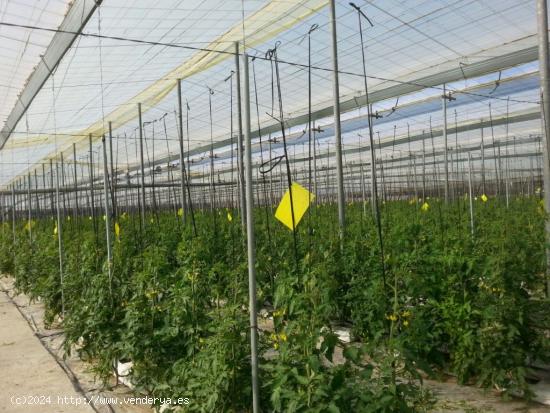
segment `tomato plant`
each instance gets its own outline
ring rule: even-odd
[[[358,411],[389,412],[422,411],[430,405],[430,396],[422,388],[419,370],[435,375],[450,371],[462,382],[529,394],[527,383],[530,360],[548,360],[548,301],[544,296],[545,271],[544,217],[536,200],[521,197],[507,207],[497,199],[475,205],[475,236],[471,235],[469,217],[464,199],[448,205],[433,199],[427,208],[419,208],[416,202],[392,201],[382,205],[383,252],[374,221],[358,203],[347,206],[348,227],[343,241],[339,236],[334,205],[315,205],[296,231],[296,244],[291,233],[262,209],[256,211],[258,307],[274,321],[260,332],[260,370],[263,408],[268,411]],[[117,231],[113,238],[113,263],[107,267],[104,222],[79,218],[66,225],[63,232],[63,296],[60,276],[58,242],[52,218],[37,219],[29,232],[26,221],[17,222],[15,235],[6,222],[0,234],[1,270],[15,275],[17,288],[45,304],[47,321],[52,323],[64,308],[63,326],[66,334],[65,350],[77,349],[82,358],[90,360],[97,374],[105,380],[111,376],[117,361],[133,361],[130,377],[138,391],[175,398],[184,395],[195,401],[189,411],[248,411],[251,397],[249,342],[247,256],[239,219],[225,219],[228,211],[196,212],[197,234],[172,213],[158,213],[141,226],[139,215],[125,213],[117,218]],[[334,331],[334,323],[350,324],[354,342],[342,343]]]

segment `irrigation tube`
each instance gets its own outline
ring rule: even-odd
[[[248,258],[249,290],[250,335],[251,347],[251,366],[252,382],[253,404],[253,413],[260,413],[259,402],[258,365],[257,347],[258,335],[257,320],[256,297],[255,247],[254,230],[253,203],[252,159],[251,158],[251,128],[249,78],[248,61],[248,56],[245,52],[243,56],[244,82],[244,111],[245,121],[244,138],[245,142],[246,202],[246,219]]]

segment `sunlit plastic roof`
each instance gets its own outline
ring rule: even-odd
[[[0,122],[4,122],[15,104],[19,93],[23,88],[27,79],[40,60],[42,55],[53,37],[54,33],[18,27],[0,26],[0,58],[2,62],[0,66],[0,79],[2,79],[0,86]],[[38,2],[34,1],[11,0],[0,2],[0,21],[29,26],[49,27],[56,28],[60,25],[64,17],[69,1],[51,0]]]

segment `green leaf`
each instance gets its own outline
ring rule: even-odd
[[[357,364],[360,360],[360,354],[361,354],[358,348],[353,346],[346,346],[343,351],[343,356],[348,360],[353,362]]]
[[[329,332],[323,336],[323,340],[321,346],[321,353],[324,354],[327,359],[332,362],[333,358],[334,350],[339,341],[337,335],[331,332]]]

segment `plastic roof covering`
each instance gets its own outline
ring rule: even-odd
[[[448,103],[448,120],[450,129],[456,122],[460,124],[482,118],[495,120],[491,135],[502,136],[506,135],[506,125],[496,125],[497,118],[505,117],[507,112],[538,110],[536,100],[538,89],[538,78],[535,72],[528,72],[530,64],[513,72],[526,71],[523,75],[517,74],[509,79],[503,76],[500,86],[494,90],[494,82],[484,83],[463,93],[458,92],[454,94],[456,100]],[[407,98],[416,98],[408,104],[403,98],[403,104],[392,114],[390,107],[395,101],[382,103],[374,106],[384,117],[376,121],[374,128],[377,140],[381,136],[382,143],[387,144],[405,139],[408,129],[412,131],[413,141],[411,145],[394,145],[381,151],[382,157],[421,149],[421,144],[414,141],[414,134],[422,131],[429,132],[431,118],[433,130],[441,131],[441,103],[440,94],[436,93],[431,96],[422,93]],[[349,162],[369,160],[368,147],[366,112],[364,109],[348,113],[342,120],[343,146],[345,160]],[[308,135],[298,131],[287,137],[293,143],[290,153],[294,158],[294,152],[298,154],[297,158],[305,158],[307,154]],[[332,147],[333,132],[332,123],[327,123],[323,128],[323,132],[316,134],[317,149],[324,153]],[[282,145],[279,133],[273,136],[271,150],[271,157],[282,155]],[[480,137],[479,131],[460,133],[460,147]],[[222,165],[231,166],[231,151],[228,149],[217,156],[218,171]],[[359,148],[363,149],[361,155],[347,156],[346,151],[357,152]],[[264,143],[264,160],[269,158],[268,144]],[[486,97],[489,93],[492,97],[490,113]],[[196,165],[208,165],[210,159],[204,159]],[[442,138],[438,138],[434,141],[440,148],[443,143]],[[535,123],[531,125],[532,132],[538,132],[538,125]],[[455,147],[454,133],[449,146],[451,150]],[[528,126],[524,122],[520,130],[525,131]],[[508,133],[515,130],[513,125],[508,127]],[[459,84],[454,84],[452,88],[458,88]],[[427,148],[432,148],[429,142]],[[255,144],[257,150],[260,146]]]
[[[27,79],[53,37],[54,33],[28,29],[22,29],[4,26],[0,26],[0,42],[1,46],[0,58],[2,62],[0,66],[0,122],[4,123]],[[0,21],[7,21],[18,24],[52,27],[58,27],[63,20],[69,1],[55,0],[50,0],[38,2],[30,0],[0,0]]]
[[[69,149],[64,158],[71,163],[72,141],[86,141],[90,125],[105,124],[114,110],[126,110],[130,113],[113,132],[119,170],[135,166],[138,161],[136,141],[137,110],[133,97],[162,78],[175,85],[176,76],[170,73],[181,64],[196,58],[202,52],[178,47],[154,46],[114,40],[81,37],[66,55],[52,79],[48,81],[0,155],[2,166],[0,185],[4,185],[58,150]],[[430,74],[536,45],[535,3],[529,0],[507,0],[496,2],[476,0],[414,1],[396,0],[357,1],[374,24],[373,28],[364,26],[370,91]],[[260,37],[250,22],[270,1],[245,1],[243,10],[241,0],[189,2],[164,0],[152,6],[150,2],[129,0],[118,2],[106,0],[85,28],[84,32],[201,47],[218,47],[222,50],[231,50],[232,44],[223,34],[230,33],[238,39],[242,37],[242,17],[244,12],[244,32],[249,54],[258,56],[249,69],[256,79],[251,85],[251,94],[258,93],[258,112],[254,95],[251,103],[253,128],[275,122],[266,112],[272,112],[272,62],[263,59],[265,52],[278,42],[278,59],[302,64],[307,63],[307,32],[314,23],[320,27],[311,34],[312,66],[330,68],[331,57],[327,7],[319,9],[319,2],[299,2],[277,1],[279,10],[292,10],[284,16],[289,25],[281,28],[280,16],[265,15]],[[234,78],[227,79],[234,67],[234,58],[229,56],[199,70],[187,68],[193,73],[182,82],[184,98],[189,104],[189,150],[203,148],[192,160],[191,171],[195,174],[204,173],[209,166],[208,144],[231,136],[231,111],[233,115],[233,134],[236,130],[235,104],[231,109],[231,86],[235,87]],[[517,78],[491,94],[492,85],[480,90],[477,95],[460,95],[448,105],[449,125],[454,122],[454,108],[459,123],[489,116],[488,101],[494,118],[521,110],[537,110],[537,81],[535,76],[520,77],[537,71],[535,63],[503,72],[502,78]],[[146,161],[178,153],[175,91],[163,89],[159,100],[156,96],[143,114],[144,128],[147,150]],[[410,104],[409,113],[395,113],[375,124],[375,130],[384,141],[405,133],[408,123],[412,134],[429,129],[430,119],[434,128],[441,128],[440,90],[432,88],[401,99],[399,105]],[[341,71],[349,73],[340,75],[341,100],[364,94],[356,13],[344,1],[337,1],[339,62]],[[281,63],[279,67],[285,118],[307,113],[307,70],[303,67]],[[330,107],[332,98],[331,71],[313,69],[312,108]],[[365,144],[366,130],[358,128],[343,135],[344,150]],[[507,135],[539,132],[540,122],[530,121],[508,127]],[[494,81],[499,77],[495,74],[478,79],[469,79],[448,86],[452,91]],[[230,167],[226,148],[216,150],[215,170]],[[479,132],[459,133],[461,146],[479,140]],[[302,138],[290,151],[291,156],[302,157],[307,149]],[[318,140],[318,147],[331,152],[333,136],[327,136]],[[390,156],[396,151],[407,151],[408,147],[382,149],[381,157]],[[87,161],[86,147],[80,146],[76,162]],[[377,103],[375,110],[388,109],[394,105],[394,101]],[[346,114],[343,119],[364,116],[364,109]],[[494,127],[494,136],[505,136],[504,127]],[[346,162],[358,161],[359,155],[346,156]],[[287,131],[301,135],[302,126]],[[421,143],[415,142],[411,151],[420,151]],[[318,120],[317,124],[330,124],[332,119]],[[212,124],[209,115],[209,100],[212,105]],[[330,159],[324,161],[326,166],[334,164]],[[253,161],[260,162],[258,151]],[[278,117],[276,98],[274,115]],[[271,156],[280,154],[275,148]]]

